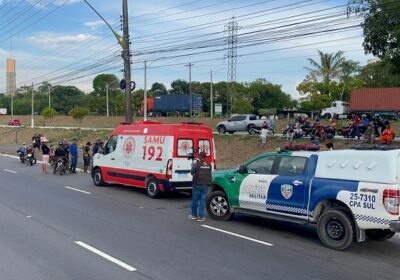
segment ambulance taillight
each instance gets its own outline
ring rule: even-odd
[[[173,160],[171,159],[169,159],[167,163],[166,174],[167,179],[172,179],[173,164]]]
[[[400,201],[400,190],[389,189],[385,189],[383,193],[383,203],[386,209],[390,214],[395,215],[399,215]]]

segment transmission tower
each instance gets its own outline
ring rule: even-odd
[[[227,45],[227,52],[226,56],[228,60],[228,65],[227,78],[228,86],[227,109],[227,113],[231,115],[233,105],[234,89],[234,85],[236,81],[237,65],[237,45],[238,41],[237,37],[238,29],[239,29],[237,21],[233,16],[231,21],[225,25],[224,33],[226,38],[225,41]]]

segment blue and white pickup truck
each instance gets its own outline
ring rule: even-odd
[[[239,213],[306,224],[317,224],[317,230],[320,241],[327,247],[338,250],[344,250],[348,248],[356,241],[361,242],[367,238],[375,240],[387,240],[400,231],[400,216],[399,212],[400,196],[400,150],[383,151],[379,150],[342,150],[316,153],[308,152],[282,152],[262,154],[250,160],[235,170],[221,170],[213,173],[213,185],[207,200],[207,212],[213,218],[219,220],[227,220],[235,213]]]

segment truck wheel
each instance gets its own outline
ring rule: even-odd
[[[391,238],[395,235],[395,232],[392,231],[388,229],[384,230],[378,229],[369,229],[371,230],[366,230],[366,235],[369,239],[379,241],[385,241]]]
[[[218,132],[221,134],[225,134],[226,132],[227,131],[225,126],[219,126],[218,128]]]
[[[323,118],[328,119],[332,118],[332,115],[329,113],[328,113],[324,115]]]
[[[354,241],[354,227],[352,219],[346,213],[341,210],[333,209],[328,209],[323,213],[319,219],[317,224],[317,228],[318,236],[320,240],[326,247],[337,250],[345,250],[351,246]]]
[[[105,183],[102,178],[102,174],[100,169],[99,168],[95,168],[92,173],[92,177],[93,181],[96,186],[104,186],[105,184]]]
[[[161,192],[161,191],[158,185],[158,181],[156,178],[152,177],[151,177],[147,179],[146,186],[146,191],[149,197],[152,198],[156,198],[160,196]]]
[[[231,214],[227,196],[224,192],[220,191],[216,191],[211,193],[207,199],[206,208],[208,213],[211,218],[218,220],[228,220],[232,216],[232,212]]]

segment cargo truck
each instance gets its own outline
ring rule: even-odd
[[[386,117],[399,118],[400,108],[400,87],[395,88],[363,88],[353,89],[350,95],[350,102],[348,103],[341,101],[334,101],[331,107],[322,109],[321,113],[321,117],[326,118],[346,116],[350,114],[360,114],[358,115],[366,114],[371,116],[375,114],[379,114]]]
[[[181,114],[188,113],[190,108],[190,94],[168,94],[164,95],[155,96],[147,99],[148,111],[150,114],[158,116],[164,116],[172,113],[177,114]],[[202,96],[197,94],[192,94],[192,111],[195,116],[201,112],[202,112]],[[144,110],[142,102],[140,113],[143,114]]]

